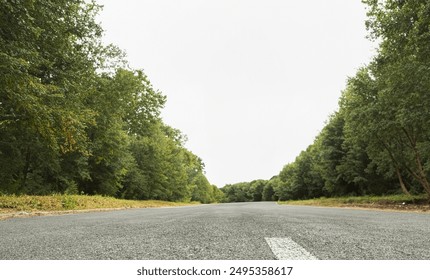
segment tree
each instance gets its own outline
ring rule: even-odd
[[[228,202],[248,202],[253,201],[254,193],[254,191],[251,185],[251,183],[247,182],[240,182],[242,183],[230,184],[229,184],[225,186],[221,189],[225,196],[225,200]]]
[[[419,128],[422,124],[415,125],[408,119],[409,125],[404,124],[400,119],[413,117],[407,117],[402,107],[405,102],[398,96],[388,93],[386,87],[372,74],[376,70],[364,69],[355,77],[350,79],[347,89],[342,97],[341,106],[345,110],[346,122],[346,133],[355,143],[364,142],[368,143],[366,149],[369,157],[376,166],[378,173],[382,173],[386,178],[397,177],[401,188],[407,195],[409,192],[404,174],[407,173],[408,177],[415,178],[425,190],[427,172],[424,168],[428,159],[425,148],[428,144],[427,133]]]
[[[276,190],[279,183],[279,181],[277,177],[275,176],[276,177],[272,177],[269,181],[268,180],[264,186],[262,194],[262,200],[265,201],[274,201],[278,200],[278,196],[275,190]]]
[[[370,65],[360,70],[357,75],[349,80],[347,89],[342,96],[341,107],[346,111],[346,131],[356,143],[368,142],[366,149],[372,164],[376,167],[377,172],[384,174],[386,178],[396,177],[403,192],[407,194],[417,181],[430,196],[429,173],[429,127],[430,114],[426,108],[430,105],[428,91],[430,84],[429,60],[430,49],[428,44],[430,16],[428,14],[430,4],[422,1],[364,1],[369,8],[367,25],[373,38],[381,41],[377,55]]]
[[[301,152],[294,162],[286,165],[279,174],[280,184],[277,190],[277,194],[280,199],[302,199],[318,197],[322,195],[323,191],[324,183],[319,170],[318,169],[318,161],[317,157],[318,155],[315,144],[309,146],[306,150]]]
[[[132,136],[154,133],[150,128],[152,122],[159,122],[159,116],[160,110],[164,104],[165,97],[154,91],[142,71],[134,71],[118,68],[113,75],[106,73],[97,78],[97,85],[92,95],[86,98],[86,103],[96,114],[94,125],[88,126],[87,133],[90,141],[88,162],[89,176],[82,181],[82,192],[93,194],[116,195],[123,187],[122,181],[131,168],[136,167],[133,155],[128,148]]]
[[[264,187],[267,183],[267,181],[263,180],[259,179],[261,180],[255,180],[250,183],[251,185],[253,198],[252,201],[262,201],[263,199],[263,191]]]
[[[81,0],[16,1],[0,1],[0,192],[20,194],[76,193],[97,194],[139,199],[161,199],[187,202],[193,198],[205,202],[212,202],[221,198],[220,191],[209,184],[205,176],[203,161],[184,147],[186,137],[178,130],[165,125],[159,115],[167,98],[155,90],[143,71],[130,69],[127,65],[123,53],[113,46],[104,46],[101,42],[102,29],[95,23],[95,17],[100,8],[95,2]]]
[[[98,38],[101,30],[94,21],[93,15],[98,9],[96,4],[80,1],[4,1],[0,2],[0,121],[1,139],[0,152],[2,156],[0,169],[9,171],[9,175],[3,173],[2,178],[12,192],[44,193],[52,188],[56,190],[62,181],[68,181],[70,176],[62,170],[60,158],[67,153],[82,152],[86,149],[87,140],[85,130],[88,124],[92,122],[94,114],[82,104],[83,97],[91,92],[91,82],[94,76],[96,64],[101,58]]]
[[[323,194],[328,195],[361,195],[365,192],[364,188],[356,174],[353,174],[353,171],[359,169],[364,170],[367,166],[367,162],[363,163],[360,156],[353,158],[356,154],[352,152],[354,145],[348,145],[344,130],[345,122],[342,110],[333,114],[314,142],[315,148],[318,154],[318,160],[316,164],[324,182]],[[356,169],[356,165],[360,164]]]

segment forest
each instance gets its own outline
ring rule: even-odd
[[[163,122],[160,115],[167,98],[153,86],[143,70],[130,68],[124,53],[115,46],[102,44],[103,31],[95,18],[102,8],[93,1],[73,0],[16,1],[0,1],[0,194],[28,194],[32,195],[65,194],[103,195],[129,199],[183,201],[218,202],[306,199],[310,198],[394,194],[430,194],[430,2],[417,0],[364,0],[368,16],[366,23],[369,38],[379,44],[374,57],[349,78],[339,100],[339,109],[334,112],[311,144],[271,179],[231,184],[219,189],[206,179],[203,160],[185,148],[186,136]]]
[[[167,98],[154,88],[143,71],[129,67],[124,53],[115,46],[102,44],[103,30],[95,19],[102,8],[93,1],[73,0],[18,0],[14,1],[0,1],[0,194],[27,194],[36,195],[59,194],[95,194],[130,199],[152,199],[174,201],[198,201],[205,203],[219,201],[223,194],[218,188],[210,184],[205,175],[203,161],[184,147],[186,137],[180,131],[165,124],[159,115]]]
[[[269,180],[259,180],[227,185],[222,188],[228,202],[245,201],[306,199],[324,197],[396,194],[426,194],[430,200],[430,2],[418,0],[364,0],[368,17],[366,23],[370,39],[378,43],[378,47],[372,60],[358,70],[354,76],[349,78],[339,100],[339,109],[331,115],[323,128],[306,150],[302,151],[293,162],[286,164],[278,174]]]

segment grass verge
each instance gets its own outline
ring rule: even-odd
[[[24,195],[20,196],[10,195],[0,195],[0,215],[6,217],[21,215],[29,215],[33,214],[40,215],[44,213],[56,213],[61,214],[61,212],[69,213],[74,211],[78,211],[110,209],[141,208],[168,207],[192,205],[199,204],[195,202],[189,203],[148,200],[143,201],[118,199],[111,197],[79,195],[62,195],[34,196]]]
[[[371,208],[393,210],[420,211],[430,211],[430,204],[427,195],[414,195],[410,196],[404,195],[389,195],[387,196],[364,196],[350,197],[318,198],[306,200],[300,200],[280,201],[279,204],[296,205],[316,206],[331,207],[346,207]]]

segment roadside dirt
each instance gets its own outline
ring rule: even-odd
[[[412,212],[426,212],[430,213],[430,204],[378,204],[374,203],[376,204],[348,204],[338,205],[335,207],[359,209],[357,208],[364,209],[369,209],[378,210],[391,211]]]
[[[166,208],[179,207],[200,206],[203,204],[189,204],[191,205],[175,206],[163,206],[149,207],[151,206],[145,207],[132,207],[110,208],[98,208],[94,209],[74,210],[52,211],[16,211],[10,210],[0,209],[0,221],[12,218],[24,218],[38,216],[52,216],[65,215],[82,213],[95,212],[99,212],[114,211],[130,209],[156,208]]]
[[[76,210],[54,211],[37,211],[33,212],[21,211],[13,211],[1,212],[0,210],[0,220],[5,220],[11,218],[22,218],[38,216],[51,216],[62,215],[73,214],[91,212],[95,212],[114,211],[118,210],[131,209],[129,208],[103,208],[99,209],[94,209]]]

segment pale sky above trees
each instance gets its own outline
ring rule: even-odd
[[[162,115],[165,122],[186,134],[189,139],[186,147],[203,159],[206,166],[206,175],[211,183],[221,187],[226,184],[257,179],[268,179],[279,172],[286,163],[294,161],[295,157],[310,144],[323,126],[329,115],[336,110],[341,91],[345,88],[347,77],[355,74],[358,68],[369,61],[376,46],[366,38],[364,5],[358,0],[301,1],[267,0],[234,0],[201,1],[197,0],[130,0],[124,1],[98,0],[104,7],[99,19],[105,31],[105,42],[115,44],[126,52],[131,66],[144,69],[154,87],[167,96],[167,103]]]

